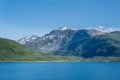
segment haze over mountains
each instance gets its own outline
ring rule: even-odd
[[[60,28],[52,30],[52,31],[44,36],[40,37],[35,35],[27,36],[17,41],[21,44],[24,45],[30,49],[35,52],[43,52],[52,53],[56,55],[60,55],[65,56],[63,55],[69,56],[67,55],[87,57],[100,56],[115,56],[119,57],[120,55],[120,31],[114,31],[110,30],[108,33],[108,31],[104,31],[97,29],[80,29],[82,30],[73,29],[65,27],[60,27]]]

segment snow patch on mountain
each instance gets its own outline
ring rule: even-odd
[[[37,39],[39,38],[35,35],[29,35],[17,41],[19,42],[19,43],[24,45],[25,44],[28,42],[33,42]]]
[[[71,28],[64,26],[66,27],[60,27],[55,30],[57,30],[61,31],[70,30],[78,30],[76,29]]]
[[[70,28],[65,27],[62,27],[58,28],[58,30],[68,30]]]

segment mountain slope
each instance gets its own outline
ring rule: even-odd
[[[71,61],[78,60],[82,60],[82,58],[78,57],[70,56],[66,57],[65,55],[65,57],[57,56],[51,54],[41,53],[32,53],[30,50],[23,46],[19,44],[15,41],[7,39],[1,38],[0,39],[0,61],[55,61],[59,60],[63,61],[61,60],[66,61]]]
[[[113,56],[120,57],[120,31],[116,31],[114,32],[108,33],[101,35],[91,37],[82,39],[78,41],[74,42],[63,47],[57,51],[56,50],[55,54],[60,55],[71,55],[80,56],[87,57],[102,56],[107,56],[105,57],[109,56]]]
[[[0,59],[4,59],[2,60],[7,59],[20,58],[22,58],[20,59],[27,57],[25,56],[30,56],[31,55],[31,51],[30,51],[25,47],[19,44],[15,41],[7,39],[0,38]]]
[[[23,45],[29,43],[31,43],[38,39],[38,38],[40,38],[35,35],[31,35],[27,36],[17,41],[19,42],[19,43]]]
[[[89,37],[97,35],[99,35],[103,34],[103,32],[93,29],[87,29],[77,30],[65,27],[61,27],[59,28],[54,30],[42,37],[38,37],[34,38],[34,39],[33,41],[33,37],[28,37],[30,38],[26,37],[19,40],[17,41],[20,43],[26,46],[30,49],[35,52],[51,52],[55,51],[64,46],[79,40],[83,38]]]

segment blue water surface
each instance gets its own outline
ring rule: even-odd
[[[111,63],[99,62],[0,62],[0,80],[120,80],[120,63],[116,63],[112,62]]]

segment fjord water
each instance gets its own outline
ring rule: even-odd
[[[120,80],[120,63],[116,63],[110,62],[111,63],[99,62],[1,62],[0,65],[0,80]]]

